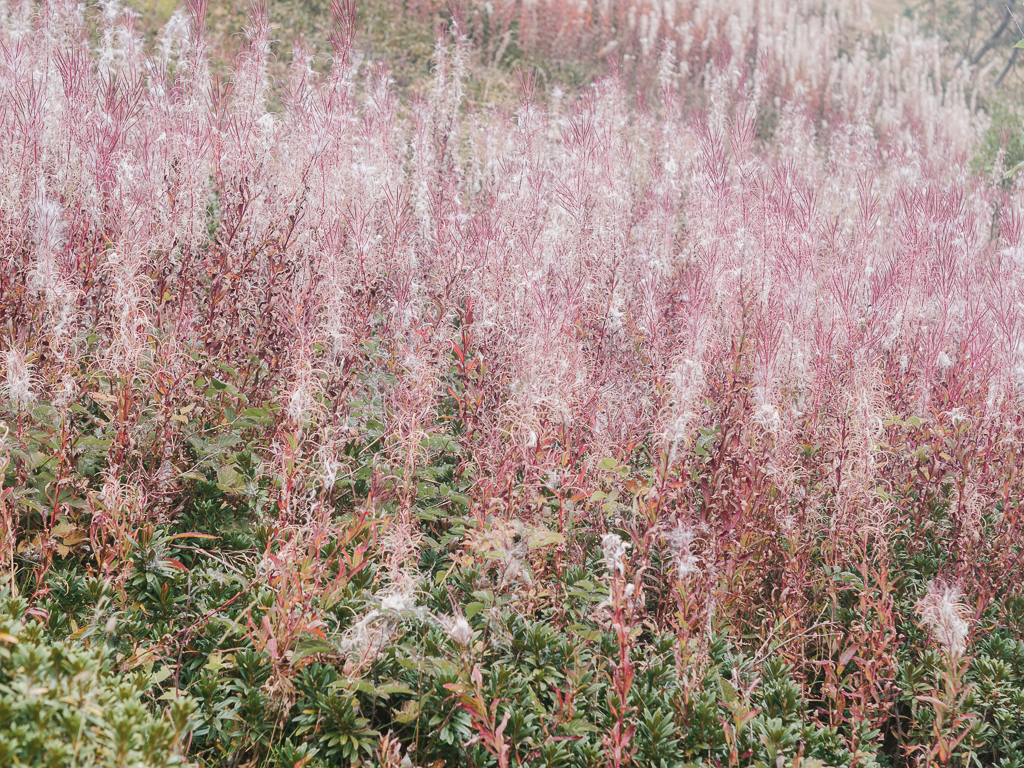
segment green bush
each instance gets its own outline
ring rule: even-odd
[[[154,715],[143,698],[153,681],[151,676],[139,670],[126,675],[116,671],[102,645],[88,646],[80,640],[55,641],[44,624],[26,615],[28,601],[12,595],[7,588],[0,591],[0,766],[147,766],[171,766],[185,764],[178,751],[178,742],[187,725],[192,705],[188,698],[172,700],[162,715]]]

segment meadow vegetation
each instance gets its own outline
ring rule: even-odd
[[[1024,189],[1014,168],[1024,157],[1009,47],[988,67],[912,16],[877,27],[865,3],[824,0],[511,0],[443,6],[424,1],[251,4],[240,31],[231,6],[190,0],[186,5],[0,1],[0,765],[101,766],[657,767],[1024,766]]]

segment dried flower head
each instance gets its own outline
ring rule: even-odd
[[[774,434],[780,429],[782,422],[779,410],[775,405],[766,402],[759,405],[755,411],[753,417],[754,422],[770,433]]]
[[[969,631],[967,608],[963,601],[959,588],[934,579],[928,586],[927,594],[918,602],[917,609],[922,622],[929,630],[936,641],[955,657],[961,656],[966,651],[966,643]]]
[[[691,527],[678,520],[673,528],[665,534],[665,540],[668,546],[677,577],[681,580],[697,570],[697,559],[691,550],[691,545],[695,538],[695,534]]]
[[[471,644],[474,638],[474,632],[466,619],[462,616],[449,617],[445,616],[440,616],[439,621],[453,641],[460,646],[467,647]]]
[[[6,373],[3,388],[6,395],[10,400],[21,408],[25,408],[33,401],[35,396],[32,391],[32,373],[24,351],[19,348],[13,347],[8,350],[5,360]]]
[[[381,597],[379,609],[374,607],[357,620],[345,634],[339,646],[355,663],[357,668],[374,660],[394,639],[398,633],[403,619],[410,618],[421,620],[425,617],[425,610],[417,608],[411,582],[404,582],[405,590],[392,589]]]
[[[617,534],[609,533],[602,536],[601,541],[602,545],[604,565],[611,574],[617,572],[624,577],[626,566],[625,560],[626,554],[631,544],[623,541]]]

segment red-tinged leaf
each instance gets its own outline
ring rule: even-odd
[[[970,720],[961,733],[948,744],[951,750],[956,748],[969,734],[972,730],[973,726],[973,722],[978,716],[972,713],[964,718]]]
[[[737,723],[738,727],[742,727],[756,717],[762,710],[762,708],[757,708],[746,713],[739,719]]]
[[[948,705],[935,697],[925,695],[922,695],[915,697],[917,701],[927,702],[944,711],[948,709]]]
[[[843,651],[839,660],[839,666],[842,667],[846,666],[859,649],[860,645],[858,644],[853,644]]]
[[[170,540],[181,538],[195,538],[211,540],[217,540],[221,537],[213,535],[194,532],[186,532],[173,535],[167,538]]]
[[[501,739],[503,733],[507,725],[511,715],[511,712],[507,710],[504,714],[502,721],[500,725],[496,731],[496,738]]]
[[[463,366],[465,366],[465,355],[463,351],[455,341],[450,341],[453,350],[459,359]]]
[[[189,570],[184,564],[177,560],[172,558],[168,558],[163,561],[163,564],[176,569],[186,572]]]

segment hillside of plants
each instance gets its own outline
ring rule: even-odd
[[[1014,3],[924,4],[880,20],[858,0],[356,0],[234,3],[0,0],[0,767],[202,768],[1024,768],[1024,170]]]

